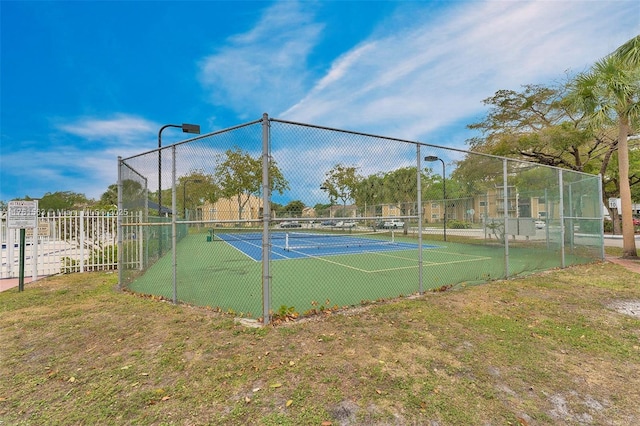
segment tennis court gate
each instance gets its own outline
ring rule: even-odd
[[[131,213],[118,216],[119,285],[129,290],[263,320],[266,325],[277,315],[309,314],[463,284],[473,284],[604,259],[601,180],[598,176],[420,142],[273,119],[264,114],[261,119],[118,160],[118,210]],[[282,245],[283,238],[311,237],[310,247],[292,250]],[[383,248],[354,249],[354,238],[392,242]],[[345,248],[319,249],[326,237],[343,238]]]

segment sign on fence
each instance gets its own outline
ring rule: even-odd
[[[9,201],[8,206],[8,229],[24,229],[31,228],[29,229],[37,228],[38,200],[34,200],[32,201]]]
[[[49,237],[50,235],[50,226],[49,222],[41,221],[38,224],[37,229],[37,233],[38,237]],[[30,228],[26,230],[26,236],[29,237],[33,237],[34,233],[34,228]]]

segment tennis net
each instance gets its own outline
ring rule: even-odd
[[[274,229],[269,233],[272,246],[290,251],[294,250],[317,249],[335,247],[359,247],[364,248],[372,246],[396,243],[393,229],[373,232],[359,231],[351,229],[342,232],[326,231],[319,229],[295,230]],[[225,228],[213,230],[214,241],[222,241],[230,243],[237,242],[250,242],[262,239],[262,231],[257,228]]]
[[[392,244],[395,242],[394,230],[379,232],[362,232],[340,233],[320,233],[298,232],[289,232],[285,234],[284,249],[289,251],[296,250],[332,248],[335,247],[349,247],[365,249],[369,247]]]

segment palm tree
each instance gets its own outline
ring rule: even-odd
[[[639,129],[640,111],[640,35],[626,43],[612,54],[597,62],[589,71],[578,76],[574,82],[573,93],[580,105],[589,116],[592,126],[599,127],[614,123],[617,127],[618,141],[617,146],[623,233],[623,258],[637,258],[637,252],[635,244],[629,177],[629,157],[628,136],[632,134]]]

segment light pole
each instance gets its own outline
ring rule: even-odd
[[[183,217],[185,220],[187,219],[186,214],[186,190],[187,184],[188,182],[201,183],[203,182],[202,179],[188,179],[184,181],[183,188]]]
[[[162,187],[161,188],[162,166],[162,141],[161,139],[163,130],[169,127],[177,128],[181,128],[184,133],[200,134],[200,126],[195,124],[188,124],[184,123],[181,125],[168,124],[161,127],[158,133],[158,200],[158,213],[160,217],[162,214],[162,197],[161,193]]]
[[[168,124],[161,127],[158,133],[158,216],[162,217],[162,197],[161,193],[162,189],[161,181],[162,175],[162,141],[161,139],[163,130],[168,127],[181,128],[184,133],[200,134],[200,125],[182,123],[182,125],[178,125]],[[159,232],[158,257],[159,259],[162,255],[162,226]]]
[[[446,183],[445,185],[446,175],[445,164],[443,160],[436,156],[427,156],[423,159],[428,162],[441,161],[443,168],[442,176],[443,182],[443,193],[444,215],[444,219],[443,223],[444,225],[443,230],[444,228],[443,237],[446,243],[446,233],[447,213],[446,190]]]

